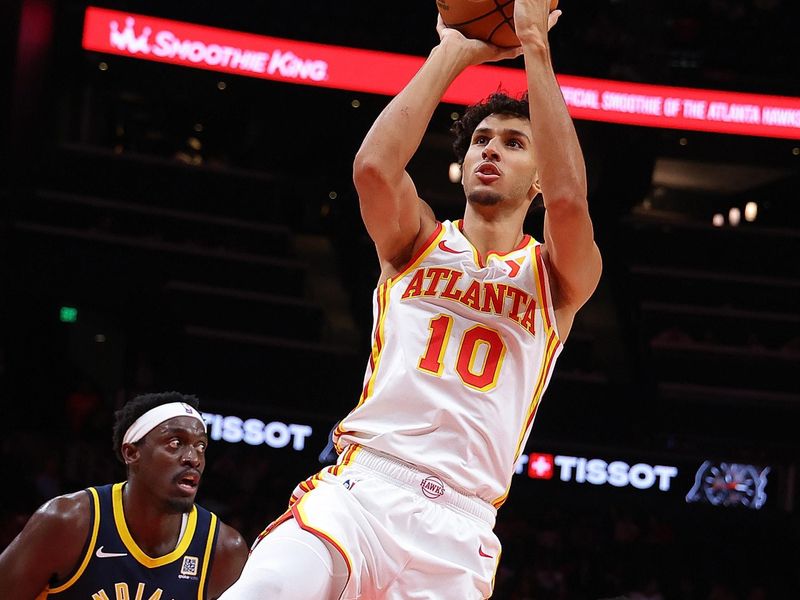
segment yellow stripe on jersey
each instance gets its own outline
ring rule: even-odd
[[[342,458],[339,462],[334,468],[332,472],[333,474],[338,476],[343,468],[352,464],[354,458],[362,449],[360,445],[356,444],[352,444],[347,447]]]
[[[468,243],[473,255],[473,260],[475,264],[481,268],[485,267],[482,261],[479,253],[477,249],[472,243],[463,233],[463,219],[459,219],[452,222],[454,226],[462,235]]]
[[[526,422],[525,431],[530,426],[532,417],[541,399],[547,381],[552,371],[555,356],[560,347],[560,343],[555,331],[551,331],[548,341],[543,362],[543,367],[536,385],[533,398]],[[516,458],[521,451],[521,442],[517,449]]]
[[[380,317],[376,330],[375,343],[373,347],[374,366],[369,380],[360,400],[359,405],[372,395],[375,379],[378,371],[385,338],[384,328],[390,295],[392,287],[406,275],[417,267],[431,252],[444,235],[445,229],[441,223],[437,223],[436,229],[425,244],[419,250],[416,256],[412,258],[402,271],[382,284],[383,292],[379,294],[379,307]]]
[[[374,382],[383,346],[383,324],[385,317],[385,306],[388,287],[388,281],[380,285],[376,292],[378,308],[378,313],[377,318],[378,324],[375,329],[375,335],[372,350],[370,357],[370,375],[363,389],[356,406],[351,411],[351,413],[361,406],[364,402],[371,394],[374,387]],[[342,420],[336,427],[333,436],[337,452],[341,454],[342,449],[338,442],[341,435],[346,433],[341,427]]]
[[[526,233],[518,245],[507,252],[500,252],[492,249],[488,250],[484,259],[482,259],[478,250],[464,233],[463,228],[463,219],[458,219],[451,222],[464,238],[467,242],[472,252],[474,262],[478,267],[483,268],[487,266],[493,257],[501,260],[536,243],[536,239]]]
[[[367,398],[371,395],[377,370],[381,355],[383,335],[383,324],[385,317],[385,307],[387,291],[389,282],[387,281],[380,285],[376,291],[377,311],[377,323],[375,330],[374,338],[369,361],[370,374],[360,396],[356,406],[351,411],[351,413],[361,406]],[[335,447],[338,453],[342,453],[342,449],[338,442],[341,435],[346,432],[341,427],[342,420],[337,425],[332,437],[335,441]]]
[[[290,508],[307,493],[311,491],[317,487],[317,482],[322,480],[322,474],[326,472],[337,477],[345,467],[351,464],[354,457],[362,448],[356,444],[351,444],[346,448],[342,457],[338,464],[332,465],[323,469],[300,483],[297,486],[303,493],[299,495],[292,494],[289,503]]]
[[[530,429],[543,393],[545,384],[550,376],[554,363],[554,359],[561,347],[559,337],[550,315],[555,316],[551,306],[547,288],[547,275],[541,253],[541,245],[537,245],[533,248],[532,257],[537,298],[542,314],[542,320],[545,326],[545,332],[548,338],[544,356],[539,368],[539,372],[525,422],[518,438],[517,446],[514,456],[514,465],[518,459],[523,449],[523,445],[526,435]],[[505,501],[509,492],[510,484],[504,494],[491,503],[498,509]]]
[[[252,551],[258,543],[279,525],[289,519],[293,517],[291,509],[291,506],[276,519],[272,522],[258,535],[256,539],[253,543],[250,548],[250,554]]]
[[[121,539],[128,550],[143,566],[150,568],[159,567],[170,563],[182,556],[187,550],[194,535],[197,523],[197,510],[194,505],[189,513],[186,528],[183,535],[176,548],[171,552],[159,558],[153,558],[144,553],[135,541],[129,531],[125,521],[122,500],[122,490],[125,482],[115,484],[112,488],[112,500],[114,520]]]
[[[553,320],[555,317],[555,312],[548,293],[548,277],[541,252],[541,245],[536,245],[532,256],[534,268],[534,276],[537,295],[537,299],[542,310],[542,316],[548,333],[556,330]]]
[[[530,404],[524,426],[519,436],[517,444],[517,448],[514,455],[514,465],[520,456],[525,437],[531,426],[543,392],[546,383],[554,365],[554,359],[560,346],[560,343],[555,332],[551,330],[549,334],[548,341],[537,379],[532,399]],[[501,497],[491,501],[495,508],[499,508],[505,501],[509,493],[510,485]]]
[[[384,327],[391,284],[390,279],[379,287],[378,299],[379,319],[376,329],[375,342],[372,349],[373,367],[371,375],[359,401],[359,405],[372,395],[375,378],[377,374],[384,346],[385,337],[384,332]]]
[[[197,595],[197,600],[204,600],[205,596],[204,591],[208,573],[207,573],[210,562],[210,557],[213,546],[214,536],[217,525],[217,518],[215,514],[211,513],[210,515],[211,519],[208,532],[206,547],[204,553],[204,558],[202,570],[200,574],[200,580]]]
[[[416,256],[412,258],[402,271],[393,277],[388,279],[378,287],[376,292],[378,307],[377,324],[370,356],[371,372],[356,406],[353,411],[363,404],[372,395],[374,384],[383,350],[384,332],[384,326],[387,310],[387,306],[390,292],[393,285],[418,266],[434,249],[444,235],[446,230],[441,223],[437,223],[437,227],[426,242],[419,250]],[[342,449],[338,444],[338,439],[344,432],[338,424],[333,436],[337,440],[336,449],[340,453]]]
[[[395,282],[401,279],[411,271],[415,269],[434,249],[446,232],[445,228],[441,222],[437,222],[437,226],[428,239],[420,248],[412,259],[394,276],[389,279],[389,281]]]
[[[87,566],[94,552],[94,548],[96,544],[100,521],[100,514],[99,497],[95,488],[88,488],[94,509],[94,517],[93,521],[90,541],[87,547],[87,551],[79,567],[73,576],[63,584],[52,589],[48,588],[43,592],[42,598],[46,598],[48,593],[58,593],[63,591],[71,586],[81,577]]]

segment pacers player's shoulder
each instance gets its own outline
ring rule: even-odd
[[[46,519],[56,522],[62,521],[68,523],[73,521],[83,516],[88,517],[90,512],[90,497],[86,491],[81,490],[52,498],[43,504],[35,513]]]

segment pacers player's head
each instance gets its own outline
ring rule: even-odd
[[[173,392],[138,395],[116,412],[113,433],[114,448],[118,458],[126,465],[128,485],[149,495],[164,508],[176,512],[185,512],[191,509],[205,465],[205,452],[208,441],[205,422],[198,411],[199,401],[196,397]]]

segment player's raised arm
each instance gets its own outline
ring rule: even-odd
[[[518,50],[504,50],[477,40],[467,40],[460,33],[444,27],[440,18],[438,28],[441,43],[434,47],[422,67],[413,78],[380,114],[367,134],[356,156],[354,164],[354,182],[359,195],[361,213],[367,229],[375,244],[383,269],[399,268],[411,257],[416,246],[424,240],[434,227],[435,219],[431,210],[419,198],[415,187],[406,170],[406,166],[418,148],[432,116],[444,93],[456,77],[468,66],[518,55]]]
[[[541,190],[546,210],[544,231],[546,253],[556,306],[559,328],[562,339],[566,337],[575,313],[588,299],[596,288],[601,272],[601,256],[594,241],[593,228],[588,209],[585,164],[577,136],[554,73],[551,63],[548,30],[553,20],[549,0],[516,0],[514,14],[516,31],[522,45],[527,77],[533,139]]]

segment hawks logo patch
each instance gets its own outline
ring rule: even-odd
[[[443,495],[445,491],[444,483],[437,477],[433,476],[429,476],[420,483],[422,493],[427,497],[431,499],[437,498]]]

